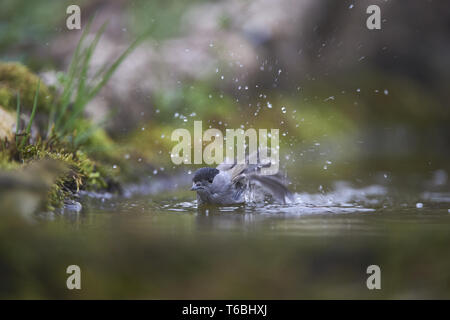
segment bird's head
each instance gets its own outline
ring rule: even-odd
[[[191,188],[191,191],[196,191],[200,193],[205,192],[210,192],[210,189],[215,177],[219,172],[217,169],[208,167],[204,167],[197,170],[194,175],[193,180],[193,184]]]

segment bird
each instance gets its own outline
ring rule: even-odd
[[[193,183],[190,190],[197,192],[197,205],[223,205],[221,206],[250,203],[261,203],[265,201],[270,201],[283,204],[291,202],[293,197],[292,193],[289,191],[281,174],[269,175],[261,174],[261,168],[269,165],[253,164],[244,163],[240,164],[235,162],[230,164],[226,163],[219,164],[216,168],[206,167],[198,169],[193,176]]]

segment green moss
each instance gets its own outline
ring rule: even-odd
[[[0,151],[0,170],[4,171],[8,171],[16,169],[20,167],[21,166],[18,162],[12,161],[10,155],[6,152],[3,149],[1,153]]]
[[[30,112],[33,105],[33,101],[39,77],[31,72],[26,66],[18,63],[0,63],[0,105],[9,110],[16,110],[16,96],[18,91],[20,91],[21,101],[21,109]],[[41,82],[37,109],[41,113],[49,113],[53,99],[53,95],[50,89]]]
[[[70,169],[70,173],[68,178],[64,180],[64,186],[71,191],[88,190],[96,190],[104,188],[107,186],[100,168],[99,164],[89,158],[83,151],[79,150],[75,152],[69,152],[63,149],[49,150],[42,144],[38,143],[35,145],[30,145],[24,148],[23,153],[22,152],[24,161],[37,160],[48,158],[61,161],[67,165]]]
[[[71,194],[67,191],[61,188],[60,184],[58,183],[54,183],[48,192],[47,198],[47,202],[46,206],[49,211],[53,211],[57,208],[58,208],[62,207],[64,200],[65,199],[71,196]]]
[[[0,85],[0,106],[11,106],[11,103],[13,96],[10,89],[6,87],[4,87]]]
[[[105,172],[99,164],[88,158],[86,154],[81,151],[78,151],[74,153],[68,153],[63,150],[59,150],[56,152],[51,152],[47,150],[40,149],[35,146],[29,146],[26,151],[28,156],[31,155],[36,159],[40,159],[47,158],[59,160],[66,164],[70,169],[68,174],[58,180],[52,187],[48,195],[48,203],[49,209],[61,206],[64,199],[72,196],[74,192],[78,192],[80,190],[95,190],[106,189],[108,185]]]
[[[64,166],[68,168],[67,173],[58,178],[48,191],[47,208],[49,211],[62,206],[64,199],[71,198],[73,194],[81,190],[89,190],[94,191],[110,189],[110,185],[114,182],[111,178],[111,173],[104,169],[102,165],[88,157],[86,153],[80,150],[72,152],[59,145],[51,145],[40,140],[32,145],[27,145],[19,150],[13,142],[5,146],[3,144],[0,153],[0,170],[10,170],[19,169],[27,165],[32,162],[47,159],[58,160]]]
[[[59,161],[69,169],[69,173],[63,175],[56,183],[50,182],[51,187],[48,196],[48,207],[52,208],[60,206],[66,198],[70,197],[79,190],[104,190],[113,191],[120,190],[120,186],[114,179],[121,170],[108,169],[107,165],[103,166],[92,158],[101,159],[102,162],[115,161],[119,156],[116,146],[103,129],[83,118],[83,113],[86,106],[106,83],[123,60],[144,38],[146,34],[136,39],[119,58],[108,67],[102,68],[103,71],[90,81],[86,79],[89,73],[90,59],[106,24],[96,33],[96,38],[86,47],[83,42],[84,36],[89,33],[90,22],[83,33],[68,72],[63,75],[60,80],[63,87],[61,95],[57,96],[53,88],[46,87],[43,83],[39,88],[40,79],[25,66],[18,63],[0,63],[0,105],[4,110],[11,111],[19,110],[25,113],[31,113],[26,129],[20,131],[21,138],[15,139],[12,132],[0,147],[0,168],[8,170],[15,168],[20,169],[22,165],[43,159],[53,159]],[[32,136],[29,131],[35,123],[39,129]],[[10,128],[16,121],[20,124],[20,116],[11,123],[1,127]],[[20,105],[15,103],[20,92]],[[33,122],[35,114],[37,121]],[[114,168],[119,169],[116,164]]]

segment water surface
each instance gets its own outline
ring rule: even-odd
[[[450,298],[450,193],[442,187],[408,191],[387,185],[371,184],[360,187],[348,182],[337,182],[328,191],[298,192],[293,203],[285,205],[268,204],[197,208],[193,193],[185,189],[124,197],[101,194],[81,197],[83,209],[80,213],[66,211],[62,214],[44,218],[35,224],[11,224],[5,233],[0,225],[0,257],[5,257],[0,263],[3,276],[0,288],[0,295],[4,297],[55,298],[226,299],[270,299],[425,298]],[[72,264],[80,265],[83,276],[83,290],[76,292],[65,289],[65,268]],[[382,290],[367,290],[367,267],[374,264],[380,266],[382,274]]]

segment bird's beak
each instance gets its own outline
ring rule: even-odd
[[[201,185],[200,184],[196,184],[194,183],[191,188],[190,190],[192,191],[196,191],[200,189],[201,189]]]
[[[190,191],[195,191],[196,190],[196,186],[194,184],[190,189]]]

